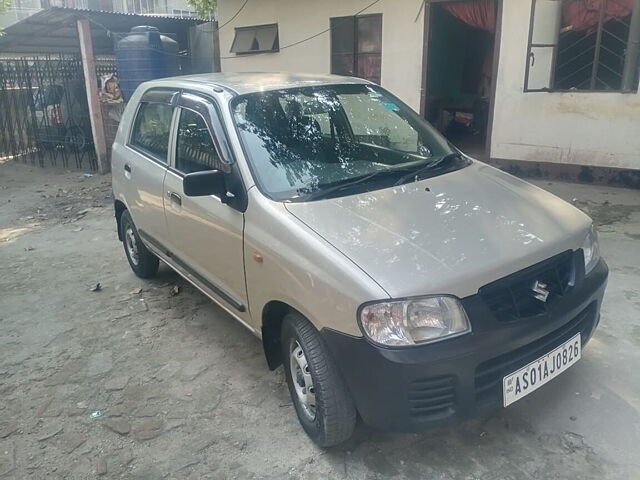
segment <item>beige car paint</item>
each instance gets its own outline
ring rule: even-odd
[[[388,297],[385,291],[359,267],[324,239],[316,234],[286,210],[283,203],[271,201],[262,195],[254,186],[249,191],[249,205],[245,214],[245,250],[247,283],[252,323],[257,328],[261,327],[263,307],[271,301],[280,301],[291,305],[312,321],[318,329],[326,327],[357,336],[362,335],[356,321],[356,310],[364,301]],[[262,263],[256,262],[252,257],[255,252],[262,254]]]
[[[165,213],[168,230],[167,246],[176,255],[207,280],[217,286],[237,302],[245,306],[245,310],[236,314],[249,323],[244,272],[243,247],[242,236],[244,219],[243,214],[229,207],[213,196],[199,197],[189,197],[184,194],[181,176],[170,170],[165,177],[164,187],[165,193],[171,191],[181,196],[181,206],[165,196]]]
[[[466,168],[428,179],[391,188],[325,200],[285,204],[288,210],[368,272],[393,298],[426,294],[448,294],[463,298],[477,293],[479,287],[567,250],[579,248],[587,235],[591,224],[589,217],[552,194],[485,164],[476,162]]]
[[[145,225],[148,232],[155,237],[166,237],[167,231],[164,210],[164,201],[162,187],[166,168],[136,151],[125,146],[114,143],[112,159],[113,182],[118,185],[118,191],[120,199],[127,198],[126,204],[132,216]],[[125,164],[129,165],[131,172],[125,171]]]
[[[478,162],[461,170],[424,181],[347,197],[304,203],[273,202],[258,191],[237,135],[228,104],[235,94],[320,84],[368,83],[361,79],[320,75],[262,74],[209,74],[158,80],[141,85],[131,99],[120,124],[113,155],[113,185],[115,197],[127,205],[138,228],[162,230],[157,210],[164,203],[173,233],[158,234],[187,257],[191,268],[248,303],[247,312],[239,312],[157,249],[152,248],[161,258],[259,336],[265,306],[274,301],[285,302],[302,313],[319,329],[326,327],[357,336],[362,336],[355,317],[358,307],[366,301],[420,294],[451,294],[463,296],[475,293],[483,285],[564,250],[580,248],[590,226],[590,219],[567,203],[516,178]],[[168,174],[162,189],[145,181],[125,178],[122,166],[129,161],[134,169],[149,169],[150,162],[125,145],[139,96],[150,87],[167,87],[201,93],[217,99],[226,131],[248,194],[248,208],[242,215],[212,196],[188,200],[194,212],[177,211],[160,192],[178,188],[179,177]],[[241,236],[240,218],[244,214],[244,243]],[[244,270],[237,252],[244,247]],[[262,256],[262,262],[253,260],[256,253]],[[206,241],[210,228],[211,242]]]

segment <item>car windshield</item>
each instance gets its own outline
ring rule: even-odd
[[[434,166],[429,175],[438,175],[464,166],[469,161],[456,154],[447,141],[407,106],[379,87],[362,84],[345,84],[308,87],[254,93],[237,97],[232,103],[233,115],[258,187],[271,198],[277,200],[304,201],[351,194],[390,186],[410,181],[428,172],[430,164]]]

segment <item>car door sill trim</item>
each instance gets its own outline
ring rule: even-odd
[[[175,255],[158,241],[152,237],[143,230],[138,230],[139,235],[147,242],[157,250],[174,262],[188,274],[216,295],[240,312],[245,312],[246,308],[244,304],[234,298],[219,287],[205,278],[201,275],[193,270],[187,263]]]

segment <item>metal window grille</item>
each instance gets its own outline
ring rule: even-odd
[[[563,3],[576,0],[532,0],[530,27],[524,88],[525,92],[547,91],[571,91],[628,92],[637,91],[638,81],[638,51],[635,46],[639,42],[638,33],[640,29],[640,13],[635,12],[624,17],[614,17],[607,15],[608,2],[614,0],[603,0],[599,1],[598,22],[591,28],[575,31],[561,25]],[[635,10],[640,9],[638,1]]]

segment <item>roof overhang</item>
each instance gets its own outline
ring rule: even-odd
[[[76,53],[80,51],[77,29],[77,20],[83,18],[90,20],[95,55],[113,53],[113,33],[126,33],[134,26],[143,25],[155,26],[163,33],[172,33],[185,38],[190,27],[204,22],[204,20],[158,15],[142,15],[78,9],[52,7],[38,12],[4,29],[4,35],[0,36],[0,54],[26,53],[31,54],[66,53]]]

